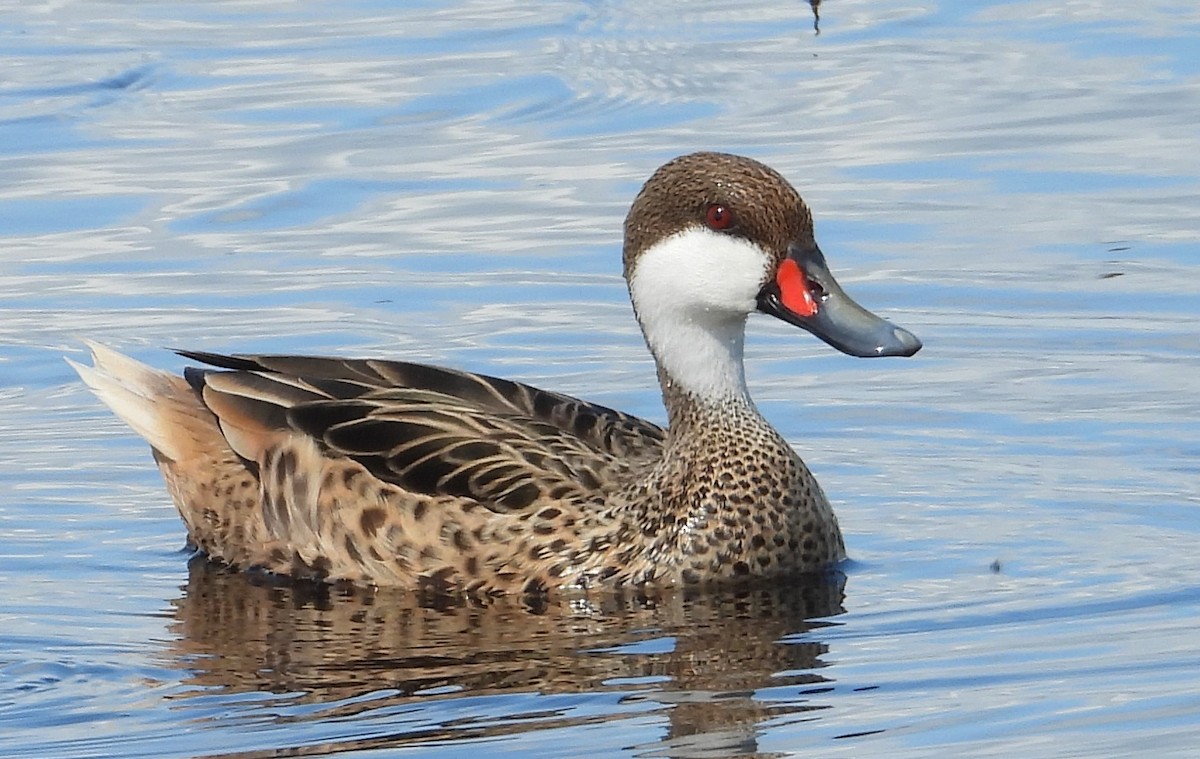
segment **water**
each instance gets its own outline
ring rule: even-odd
[[[1193,2],[824,3],[818,29],[806,3],[566,3],[215,3],[64,3],[7,6],[0,20],[0,527],[0,754],[7,757],[392,755],[675,756],[817,753],[823,756],[1060,756],[1191,755],[1200,736],[1200,518],[1200,244],[1199,11]],[[920,335],[927,348],[911,361],[856,362],[765,318],[752,321],[747,367],[758,404],[804,455],[835,502],[853,558],[841,583],[714,593],[502,601],[485,608],[376,593],[281,586],[187,561],[181,527],[143,445],[84,390],[60,357],[81,355],[82,338],[102,339],[159,366],[183,366],[161,347],[401,356],[511,376],[661,419],[656,388],[619,276],[619,223],[638,185],[665,158],[701,147],[747,153],[782,170],[810,201],[830,264],[857,299]]]

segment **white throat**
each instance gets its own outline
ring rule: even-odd
[[[763,249],[746,240],[696,226],[671,236],[646,249],[638,258],[629,279],[631,298],[651,351],[672,382],[704,400],[748,399],[742,358],[746,318],[756,307],[756,297],[766,279],[771,258]]]

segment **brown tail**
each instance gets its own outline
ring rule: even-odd
[[[217,419],[185,379],[150,367],[99,344],[89,343],[95,365],[88,367],[67,359],[94,393],[151,445],[171,495],[188,529],[190,542],[210,555],[237,566],[265,565],[275,543],[263,524],[258,480],[231,448]]]
[[[173,462],[183,462],[211,451],[213,445],[222,440],[215,416],[205,408],[194,391],[183,378],[150,367],[98,343],[88,342],[95,366],[86,366],[67,360],[93,392],[120,418],[147,441],[160,456]]]

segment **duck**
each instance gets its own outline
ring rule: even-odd
[[[837,283],[815,239],[810,209],[783,175],[750,157],[700,151],[678,157],[656,169],[635,197],[624,222],[623,271],[636,318],[655,364],[667,418],[664,426],[591,402],[507,379],[406,361],[176,351],[195,364],[179,374],[158,370],[93,341],[91,366],[69,361],[86,385],[147,443],[186,528],[189,546],[234,570],[260,571],[297,580],[470,594],[543,593],[557,589],[638,586],[668,587],[824,573],[846,558],[843,536],[828,499],[799,455],[756,408],[747,386],[743,358],[747,318],[758,311],[806,331],[845,354],[858,357],[911,356],[923,347],[919,338],[855,303]]]

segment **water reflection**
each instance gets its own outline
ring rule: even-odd
[[[499,599],[486,604],[388,591],[285,584],[226,570],[200,558],[193,560],[185,593],[175,603],[171,661],[188,672],[194,695],[268,692],[279,697],[270,710],[272,720],[288,709],[301,721],[353,716],[358,721],[387,717],[388,733],[360,731],[337,750],[416,744],[438,739],[488,737],[652,714],[666,725],[653,747],[655,755],[690,756],[711,750],[753,752],[764,720],[825,708],[812,697],[829,689],[820,658],[828,649],[813,634],[830,622],[816,620],[842,613],[844,575],[770,588],[752,587],[704,592],[586,596],[557,599]],[[466,697],[524,694],[516,713],[493,709],[465,722],[456,707]],[[545,707],[539,697],[570,693],[600,695],[605,709]]]

